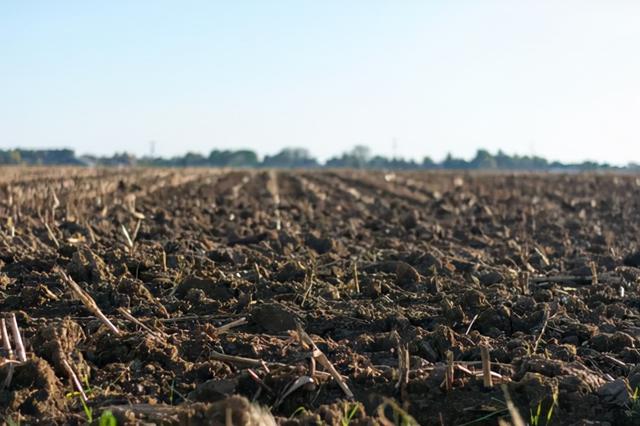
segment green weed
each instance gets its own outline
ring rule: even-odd
[[[377,409],[377,413],[380,419],[396,426],[417,426],[418,422],[410,415],[404,410],[393,400],[389,399],[385,399],[383,403],[379,405]],[[385,412],[386,408],[391,408],[393,416],[393,421],[392,421],[386,417]]]
[[[79,391],[73,391],[64,395],[68,399],[77,398],[80,400],[88,422],[89,423],[93,422],[93,412],[92,408],[88,406],[84,399]],[[92,389],[89,383],[88,377],[84,376],[82,380],[87,389],[83,389],[86,395],[90,395],[92,393]]]
[[[6,421],[8,426],[20,426],[20,423],[19,416],[17,421],[13,420],[10,416]]]
[[[100,417],[99,422],[99,426],[117,426],[117,420],[110,410],[105,410],[107,411],[103,411]]]
[[[93,412],[92,408],[87,405],[83,398],[79,398],[86,416],[87,418],[88,423],[92,423],[93,421]]]
[[[530,409],[530,422],[531,426],[540,426],[542,425],[541,421],[544,417],[545,422],[545,426],[549,424],[553,416],[554,410],[558,403],[558,393],[554,392],[552,396],[552,401],[543,418],[543,411],[543,401],[540,401],[537,406],[535,413]]]
[[[351,422],[357,413],[358,411],[359,405],[357,404],[351,404],[350,409],[346,404],[343,408],[343,416],[341,420],[341,425],[344,426],[349,426]]]
[[[627,409],[625,412],[628,418],[640,420],[640,387],[635,387],[633,394],[630,395],[630,401],[628,404]]]
[[[300,406],[291,414],[289,418],[292,419],[297,416],[301,414],[305,414],[307,411],[305,407],[304,406]]]

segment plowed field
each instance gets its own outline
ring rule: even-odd
[[[79,424],[115,421],[119,424],[217,424],[352,425],[393,424],[454,425],[514,422],[510,400],[526,423],[543,425],[640,425],[640,291],[640,178],[629,175],[479,174],[420,172],[319,171],[0,168],[0,309],[8,329],[0,354],[0,417],[8,424]],[[22,359],[12,327],[14,313],[26,353]]]

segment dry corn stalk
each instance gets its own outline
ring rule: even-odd
[[[110,329],[115,335],[120,335],[121,333],[118,329],[102,312],[92,297],[83,290],[74,280],[61,270],[59,270],[60,275],[71,290],[75,297],[92,313]]]
[[[254,359],[224,354],[212,350],[209,354],[210,359],[219,361],[232,363],[235,364],[246,365],[254,367],[264,367],[265,365],[264,361],[258,359]]]
[[[489,351],[487,346],[481,346],[481,354],[483,373],[483,383],[485,388],[491,388],[493,385],[491,371],[491,363],[490,358]]]
[[[139,220],[144,220],[145,216],[141,213],[137,211],[135,206],[136,202],[136,198],[135,194],[130,194],[125,197],[124,203],[125,201],[125,208],[131,213],[133,217]]]
[[[60,247],[60,245],[52,230],[48,224],[48,223],[45,222],[44,225],[47,231],[49,237],[57,248],[59,249]]]
[[[3,317],[0,321],[0,331],[2,339],[3,344],[4,356],[9,359],[13,358],[13,353],[10,341],[9,340],[9,335],[6,326],[6,322]]]
[[[406,401],[407,391],[407,387],[409,382],[410,360],[410,354],[408,348],[406,344],[399,344],[398,347],[398,357],[399,375],[399,379],[396,385],[396,389],[398,389],[400,393],[400,397],[402,401]]]
[[[297,326],[298,330],[297,330],[299,338],[303,344],[308,345],[312,350],[312,356],[325,368],[326,368],[348,398],[354,398],[354,395],[349,388],[342,377],[337,371],[333,365],[322,351],[317,346],[306,332],[302,328],[299,324]]]
[[[84,402],[88,402],[88,399],[77,376],[67,361],[63,357],[62,362],[63,366],[72,381],[74,386],[81,396]]]
[[[141,226],[142,220],[140,219],[138,219],[135,226],[134,231],[131,237],[132,242],[135,242],[137,238]]]
[[[446,388],[448,391],[452,389],[454,381],[455,376],[454,359],[453,352],[448,350],[446,354],[447,360],[446,374],[445,376]]]
[[[0,323],[0,329],[2,337],[3,343],[3,348],[5,353],[6,359],[2,360],[0,366],[3,366],[8,363],[9,367],[7,374],[4,381],[0,387],[0,389],[8,388],[11,382],[13,376],[14,370],[13,360],[12,359],[13,355],[11,345],[9,341],[5,320],[1,318]]]
[[[14,342],[16,349],[16,354],[18,361],[22,362],[26,362],[27,358],[26,357],[26,353],[18,326],[15,314],[11,313],[7,318],[9,323],[9,327],[11,330]]]
[[[121,225],[121,230],[125,237],[126,241],[127,244],[130,249],[132,249],[134,244],[129,234],[129,233],[124,225]]]
[[[60,206],[60,202],[53,188],[50,188],[52,201],[51,199],[51,217],[54,222],[55,220],[55,215],[56,209]]]
[[[231,329],[235,327],[241,326],[247,324],[248,320],[244,317],[238,319],[223,325],[217,328],[215,331],[216,334],[222,334],[227,332]]]
[[[148,332],[151,336],[159,340],[164,340],[168,337],[165,333],[160,330],[154,330],[149,327],[136,318],[125,308],[119,306],[118,310],[123,316],[132,322],[139,326],[144,330]]]

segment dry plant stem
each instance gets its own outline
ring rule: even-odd
[[[399,380],[395,387],[400,390],[400,397],[403,402],[407,400],[407,387],[409,382],[410,360],[409,351],[406,345],[399,345],[398,350],[399,374]]]
[[[280,199],[278,185],[278,181],[277,172],[272,169],[269,173],[269,180],[267,184],[267,188],[271,194],[273,199],[274,205],[274,214],[276,222],[276,230],[281,230]]]
[[[316,368],[316,362],[314,357],[312,355],[309,359],[310,366],[309,367],[309,375],[310,377],[315,379],[316,373],[317,373]]]
[[[456,364],[455,367],[456,368],[461,371],[469,375],[475,376],[476,373],[475,373],[462,365],[460,365]]]
[[[539,335],[535,342],[533,349],[533,350],[534,355],[537,351],[538,346],[546,330],[549,318],[549,311],[548,307],[545,307],[543,320],[543,324]]]
[[[219,361],[232,363],[235,364],[246,365],[254,367],[263,367],[263,361],[261,360],[247,358],[236,356],[224,354],[214,351],[209,354],[210,359]]]
[[[233,321],[217,328],[215,331],[218,334],[226,333],[226,332],[235,327],[241,326],[247,324],[248,320],[244,317],[241,318]]]
[[[475,314],[473,318],[468,327],[465,333],[465,335],[468,335],[470,332],[472,328],[472,327],[477,319],[478,318],[478,314]]]
[[[6,326],[5,318],[1,318],[0,321],[0,331],[2,336],[3,344],[4,351],[6,352],[6,356],[10,361],[13,356],[13,353]],[[13,375],[14,371],[14,364],[10,362],[8,371],[4,381],[1,388],[8,388],[12,380]]]
[[[446,378],[445,377],[446,383],[446,388],[448,391],[452,389],[455,376],[453,375],[455,374],[454,363],[453,352],[451,351],[447,351],[446,355],[447,359]]]
[[[257,374],[255,371],[249,368],[247,371],[252,379],[268,392],[272,395],[274,393],[272,388],[267,385]]]
[[[612,356],[606,354],[602,356],[604,357],[603,358],[623,368],[627,368],[629,366],[625,363],[617,359]]]
[[[13,353],[8,333],[6,326],[6,322],[4,318],[0,319],[0,332],[2,337],[3,345],[3,349],[5,353],[5,355],[8,359],[12,359],[13,355]]]
[[[59,297],[55,294],[45,285],[42,286],[44,292],[48,295],[47,296],[53,300],[58,301],[59,299]]]
[[[353,264],[353,270],[354,282],[356,289],[356,293],[360,294],[360,289],[358,275],[357,264],[355,261]]]
[[[85,223],[85,228],[86,228],[90,238],[91,242],[95,244],[97,240],[94,232],[91,226],[86,222]]]
[[[592,260],[589,264],[591,272],[591,284],[593,285],[597,284],[598,280],[598,277],[596,263],[593,261]]]
[[[8,217],[7,220],[7,226],[9,229],[11,238],[15,237],[15,228],[12,217]]]
[[[121,333],[117,327],[104,315],[90,295],[85,292],[74,280],[62,271],[58,271],[62,277],[64,282],[68,285],[75,297],[92,313],[110,329],[115,335],[120,335]]]
[[[481,353],[483,372],[483,383],[485,388],[492,388],[493,384],[491,370],[491,364],[489,351],[487,346],[481,346]]]
[[[125,236],[126,242],[129,248],[132,249],[133,247],[133,242],[127,230],[124,225],[121,225],[121,230],[124,236]]]
[[[511,398],[510,394],[506,385],[502,385],[502,389],[504,394],[507,407],[511,416],[512,421],[514,426],[526,426],[526,424],[515,406]]]
[[[156,320],[163,323],[170,323],[182,321],[186,321],[201,320],[201,321],[217,319],[221,319],[220,315],[215,315],[187,315],[178,317],[168,318],[160,318]],[[233,317],[233,314],[228,315]]]
[[[354,395],[349,388],[341,376],[326,356],[317,346],[306,332],[302,328],[298,323],[298,334],[301,341],[312,348],[313,357],[325,368],[326,368],[348,398],[354,398]]]
[[[135,242],[141,226],[142,220],[140,219],[138,219],[136,223],[132,237],[131,236],[132,242]]]
[[[313,286],[314,280],[314,276],[313,269],[311,269],[311,270],[307,275],[309,282],[307,287],[303,296],[303,299],[301,303],[301,307],[304,307],[304,305],[307,299],[311,292]]]
[[[162,257],[161,258],[163,270],[163,272],[167,272],[167,258],[166,253],[164,249],[162,249],[161,254]]]
[[[8,319],[14,342],[16,349],[16,353],[17,357],[20,362],[26,362],[27,358],[21,335],[17,323],[16,317],[13,313],[9,315]]]
[[[139,326],[146,331],[151,335],[156,338],[162,340],[166,339],[168,336],[164,333],[160,331],[153,330],[149,327],[136,318],[125,308],[120,307],[118,310],[123,316],[132,322]]]
[[[57,248],[59,249],[60,247],[60,245],[58,241],[53,232],[48,224],[48,223],[45,222],[44,225],[47,231],[49,237]]]
[[[81,396],[84,402],[88,402],[88,399],[76,374],[68,363],[66,359],[63,358],[62,361],[63,366],[72,381],[74,386]]]
[[[54,222],[55,220],[55,215],[56,209],[60,206],[60,202],[53,188],[49,188],[51,189],[52,198],[51,213],[51,217]]]

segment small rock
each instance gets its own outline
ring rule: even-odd
[[[80,282],[97,283],[108,281],[109,277],[109,273],[105,262],[97,255],[87,248],[80,247],[73,255],[71,261],[68,265],[67,270],[71,276],[71,277]]]
[[[636,267],[640,267],[640,251],[636,251],[636,252],[629,254],[623,259],[623,263],[625,266]]]
[[[477,272],[478,264],[466,261],[456,259],[452,259],[451,262],[454,265],[456,270],[462,273],[473,273]]]
[[[597,389],[597,394],[607,403],[619,406],[624,406],[628,404],[630,400],[630,389],[627,383],[624,379],[618,379],[614,381],[606,383],[601,386]]]
[[[407,213],[406,213],[402,219],[402,225],[407,229],[412,229],[416,227],[418,225],[419,221],[419,214],[417,210],[412,210]]]
[[[194,391],[190,392],[188,396],[190,400],[201,402],[212,402],[221,400],[234,393],[238,385],[238,381],[233,379],[212,379],[198,385]]]
[[[418,283],[420,282],[420,274],[410,265],[404,262],[398,262],[396,269],[396,284],[401,286],[405,286]]]
[[[194,275],[186,277],[176,288],[175,294],[178,298],[182,298],[192,289],[202,290],[208,298],[216,300],[228,300],[233,296],[230,290],[223,284],[211,278],[207,277],[202,278]]]
[[[292,261],[285,264],[278,272],[274,277],[277,281],[281,282],[294,281],[302,281],[306,276],[306,270],[302,265],[297,262]]]
[[[632,348],[635,346],[633,337],[623,332],[616,332],[612,334],[606,333],[601,333],[597,334],[590,339],[590,346],[594,349],[600,352],[618,352],[628,348]]]
[[[305,239],[305,244],[311,248],[319,254],[323,254],[331,251],[334,247],[334,240],[330,238],[324,238],[317,235],[313,233],[308,233]]]
[[[511,312],[506,306],[501,306],[496,308],[492,307],[480,313],[476,321],[476,328],[482,333],[488,335],[496,334],[495,330],[491,329],[496,329],[500,331],[509,333],[511,330]]]
[[[489,305],[484,294],[478,290],[474,289],[470,289],[465,292],[462,297],[462,305],[473,310],[483,309],[489,306]]]
[[[481,275],[479,278],[481,284],[485,285],[489,285],[501,283],[504,281],[504,277],[500,273],[493,271],[494,272],[489,272]]]

